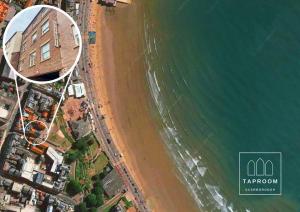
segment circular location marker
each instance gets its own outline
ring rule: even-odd
[[[25,134],[24,134],[26,141],[32,145],[39,145],[43,143],[47,140],[48,134],[48,129],[47,125],[43,122],[38,120],[36,120],[29,122],[25,127]]]
[[[29,7],[19,12],[9,23],[3,35],[3,48],[4,56],[10,68],[15,74],[23,79],[32,83],[41,84],[52,83],[62,79],[72,72],[79,60],[82,49],[82,38],[78,27],[74,20],[64,11],[56,7],[45,5],[38,5],[36,6]]]

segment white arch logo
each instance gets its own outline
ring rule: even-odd
[[[273,176],[273,162],[269,160],[266,161],[266,162],[261,158],[259,158],[255,161],[251,160],[247,163],[247,176]]]
[[[282,195],[282,152],[239,152],[239,195]]]

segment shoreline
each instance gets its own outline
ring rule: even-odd
[[[89,47],[90,56],[93,67],[91,73],[94,82],[98,89],[95,92],[97,98],[97,102],[103,106],[100,109],[101,113],[105,115],[105,121],[110,131],[113,141],[122,154],[122,158],[143,194],[151,211],[197,211],[194,201],[183,184],[181,183],[174,163],[167,152],[167,148],[161,140],[154,121],[151,117],[149,105],[149,93],[144,83],[145,77],[140,70],[143,68],[143,57],[140,57],[140,53],[142,41],[138,29],[134,22],[133,18],[138,18],[137,5],[129,5],[133,8],[116,8],[116,11],[111,15],[102,7],[93,2],[92,4],[91,13],[96,14],[88,29],[96,30],[96,44]],[[134,45],[129,54],[134,55],[137,61],[130,61],[130,56],[124,55],[132,43]],[[127,22],[133,22],[135,27],[133,34],[124,31],[131,23]],[[121,19],[127,15],[127,20]],[[122,42],[123,38],[129,43]],[[139,42],[133,42],[136,38]],[[130,35],[134,38],[130,40]],[[136,91],[136,94],[131,93]]]

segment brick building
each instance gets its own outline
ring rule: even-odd
[[[18,72],[24,76],[35,80],[42,81],[55,79],[62,75],[70,69],[74,62],[79,51],[80,38],[79,33],[71,21],[63,14],[53,9],[43,8],[38,13],[28,26],[22,33],[22,39],[19,63],[18,67],[15,67]]]
[[[15,32],[11,37],[6,43],[6,54],[8,59],[11,62],[12,66],[17,67],[19,62],[20,52],[22,40],[22,33],[20,32]],[[12,79],[14,80],[14,76],[13,72],[7,64],[5,64],[1,75],[7,78]]]

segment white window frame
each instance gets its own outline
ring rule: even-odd
[[[37,32],[35,32],[32,36],[31,39],[33,44],[34,43],[35,43],[37,39]]]
[[[43,61],[47,60],[51,58],[51,50],[50,43],[48,42],[44,44],[41,46],[41,61]],[[49,46],[49,50],[47,52],[43,52],[43,46],[44,48],[47,44]],[[49,53],[49,56],[46,58],[43,56],[47,53]]]
[[[50,29],[49,26],[50,28],[49,21],[50,20],[46,20],[42,25],[41,30],[42,31],[42,35],[46,34],[49,30]],[[47,26],[46,27],[46,28],[43,27]]]
[[[74,40],[76,46],[79,46],[80,42],[79,37],[79,33],[74,25],[72,25],[71,28],[72,28],[72,32]]]
[[[31,67],[35,65],[36,55],[36,51],[32,52],[29,56],[29,66]]]

